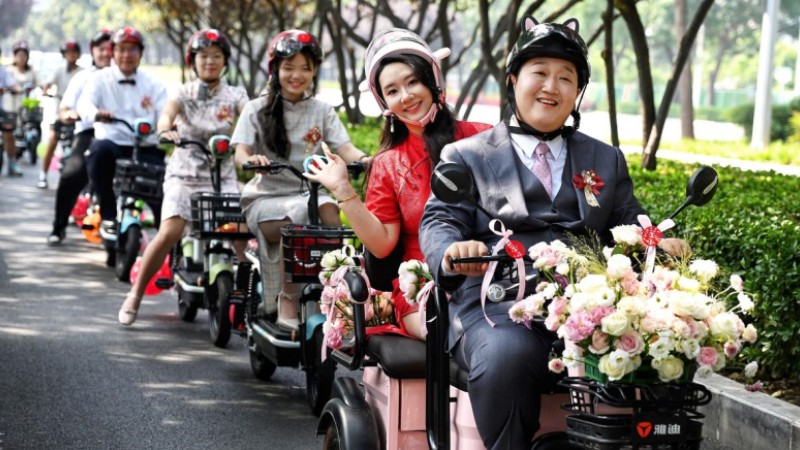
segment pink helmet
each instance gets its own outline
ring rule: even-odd
[[[375,99],[384,110],[384,115],[387,115],[387,106],[380,93],[377,79],[377,73],[383,59],[402,54],[410,54],[422,57],[430,62],[436,79],[436,84],[440,91],[439,96],[442,100],[445,96],[446,84],[439,62],[451,54],[450,48],[443,48],[433,52],[430,47],[418,34],[406,29],[392,28],[382,31],[377,34],[366,49],[364,62],[366,79],[360,84],[359,89],[363,92],[371,91]],[[436,101],[426,119],[426,123],[433,120],[437,106]]]

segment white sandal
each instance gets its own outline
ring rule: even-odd
[[[138,310],[131,309],[127,309],[123,306],[130,300],[133,299],[137,301],[137,303],[141,303],[141,297],[137,297],[134,293],[129,293],[119,311],[118,316],[118,320],[120,324],[128,326],[135,322],[137,316]]]

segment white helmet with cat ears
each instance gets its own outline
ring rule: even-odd
[[[434,52],[426,42],[417,34],[409,30],[396,28],[391,28],[379,32],[373,39],[365,51],[365,70],[366,78],[360,85],[359,89],[363,92],[371,91],[378,104],[385,110],[387,106],[380,94],[376,77],[381,61],[385,58],[402,54],[411,54],[421,56],[431,63],[436,80],[436,84],[439,90],[439,99],[443,101],[446,86],[445,81],[439,62],[451,54],[450,48],[443,48]]]

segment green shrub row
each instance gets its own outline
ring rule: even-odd
[[[800,128],[795,127],[791,119],[793,115],[800,113],[800,96],[785,104],[772,106],[772,114],[770,136],[772,141],[786,141],[793,137],[800,138]],[[741,125],[745,131],[745,136],[751,136],[755,108],[754,104],[746,104],[726,111],[724,116],[725,120]]]
[[[699,257],[715,260],[728,273],[739,273],[744,279],[747,290],[755,295],[756,308],[752,319],[759,332],[759,342],[746,350],[747,357],[758,360],[768,375],[778,377],[800,373],[800,340],[793,338],[800,325],[800,207],[800,177],[785,176],[771,172],[750,172],[732,168],[716,166],[721,180],[716,196],[709,204],[702,207],[689,207],[676,218],[677,226],[671,235],[685,238]],[[657,171],[646,171],[640,168],[640,158],[631,157],[629,162],[637,196],[654,222],[667,217],[682,201],[686,182],[697,166],[670,161],[660,160]]]

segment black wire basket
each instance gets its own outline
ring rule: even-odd
[[[31,108],[27,108],[25,107],[21,108],[21,118],[23,122],[41,123],[43,120],[43,111],[42,107],[38,107]]]
[[[697,407],[708,404],[712,394],[703,386],[692,382],[682,383],[629,384],[619,383],[602,383],[584,378],[566,378],[559,383],[570,390],[570,403],[563,405],[564,409],[576,413],[567,417],[567,435],[571,442],[585,449],[600,450],[698,450],[702,441],[703,415],[697,411]]]
[[[281,229],[282,237],[282,251],[284,263],[285,281],[293,283],[304,283],[318,281],[320,272],[322,268],[320,263],[323,255],[330,251],[340,249],[347,244],[357,244],[354,231],[348,228],[313,225],[303,225],[293,224],[285,226]]]
[[[145,200],[160,200],[163,195],[163,190],[162,186],[165,172],[165,166],[141,162],[135,162],[129,159],[119,159],[116,163],[116,169],[114,185],[115,189],[120,195],[141,198]]]
[[[8,112],[2,111],[0,114],[0,127],[5,131],[9,131],[13,130],[16,126],[17,122],[17,114],[13,112]]]
[[[253,236],[247,231],[245,218],[241,211],[239,194],[215,193],[204,192],[191,194],[192,235],[200,239],[248,239]]]

